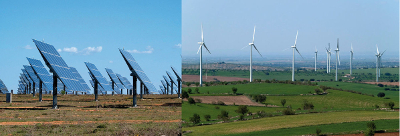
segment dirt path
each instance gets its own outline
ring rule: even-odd
[[[375,133],[375,135],[373,136],[399,136],[399,132],[393,132],[389,133]],[[364,134],[347,134],[345,135],[331,135],[334,136],[364,136]]]
[[[203,81],[206,82],[215,81],[219,80],[220,81],[241,81],[245,80],[249,81],[249,78],[230,77],[216,76],[207,76],[207,80],[205,75],[204,77],[203,75]],[[182,75],[182,80],[186,82],[199,82],[199,80],[200,76],[198,75]],[[215,80],[216,78],[217,80]]]
[[[180,122],[180,120],[109,120],[105,121],[60,121],[42,122],[31,121],[29,122],[0,122],[0,125],[34,125],[39,123],[44,124],[58,125],[69,124],[81,124],[98,123],[144,123],[151,122],[162,123],[169,123]]]
[[[199,99],[203,102],[201,103],[207,103],[211,104],[212,102],[216,102],[221,101],[225,103],[227,105],[233,105],[234,102],[236,106],[237,105],[241,105],[256,106],[265,106],[265,105],[251,101],[247,96],[192,96],[193,99]]]
[[[363,83],[372,84],[376,84],[380,83],[379,84],[387,85],[396,86],[394,85],[399,85],[399,82],[377,82],[379,83],[375,82],[365,82]]]

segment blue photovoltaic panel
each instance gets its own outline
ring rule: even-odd
[[[86,92],[86,93],[90,93],[90,89],[91,90],[84,80],[78,72],[74,67],[70,67],[71,71],[74,75],[76,78],[77,76],[77,78],[83,87],[85,88]]]
[[[177,87],[173,87],[176,93],[177,93],[178,89]]]
[[[114,90],[117,94],[121,94],[121,92],[120,88],[117,87],[119,86],[114,86]],[[108,81],[110,85],[112,85],[112,81]]]
[[[168,79],[169,78],[163,75],[163,77],[165,81],[168,86],[170,85],[170,80]]]
[[[177,84],[175,82],[176,80],[170,72],[166,71],[167,73],[167,75],[174,84]]]
[[[62,83],[66,86],[67,90],[72,91],[86,92],[85,88],[83,87],[77,78],[72,73],[69,67],[68,66],[57,51],[52,45],[42,42],[33,39],[33,41],[37,47],[42,57],[46,63],[46,64],[49,68],[51,70],[55,73],[52,74],[56,74],[57,78],[60,79]]]
[[[34,72],[31,66],[25,65],[23,65],[23,66],[26,71],[28,75],[35,84],[35,88],[39,88],[39,80],[35,73]]]
[[[100,86],[98,86],[98,88],[100,92],[100,93],[105,94],[105,93],[104,89]],[[93,80],[89,80],[89,81],[93,88],[94,88],[94,84]]]
[[[87,62],[85,62],[86,65],[92,75],[93,80],[97,80],[102,88],[106,91],[113,91],[113,90],[108,82],[102,75],[94,64]]]
[[[124,50],[119,49],[128,66],[132,73],[133,73],[138,76],[138,78],[146,87],[149,91],[150,92],[156,92],[157,90],[153,84],[151,82],[145,73],[141,68],[137,62],[135,60],[130,53]]]
[[[167,87],[167,85],[164,80],[161,80],[163,86],[166,87]]]
[[[0,89],[2,93],[8,93],[8,90],[3,81],[0,79]]]
[[[49,91],[53,90],[52,79],[52,77],[41,62],[42,61],[30,58],[27,58],[29,62],[32,67],[34,72],[42,82],[43,82],[44,86],[43,88],[47,91]]]
[[[107,73],[108,73],[109,76],[112,81],[114,81],[114,82],[118,87],[120,89],[124,89],[125,88],[120,81],[113,71],[111,69],[105,68]]]
[[[30,83],[33,84],[33,82],[27,73],[25,69],[21,69],[25,78],[25,79],[27,82],[28,85]]]
[[[124,86],[124,87],[128,89],[132,89],[133,87],[133,86],[129,81],[127,78],[123,77],[119,74],[116,74],[116,75]]]
[[[179,74],[178,73],[175,68],[171,66],[172,69],[179,81],[181,81],[181,75]]]

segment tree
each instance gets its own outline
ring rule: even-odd
[[[392,110],[395,104],[394,102],[390,102],[386,104],[391,108]]]
[[[183,99],[188,98],[189,98],[189,95],[187,91],[182,91],[182,97]]]
[[[232,91],[235,95],[237,91],[237,88],[236,87],[232,87]]]
[[[190,82],[186,82],[185,84],[188,88],[191,84]]]
[[[197,124],[201,121],[200,118],[199,114],[196,114],[196,113],[192,116],[194,117],[190,117],[190,121],[194,123],[195,124]]]
[[[281,103],[283,107],[286,103],[286,99],[282,99],[281,102]]]
[[[316,135],[319,136],[320,136],[321,132],[321,129],[317,128],[316,129]]]
[[[318,88],[316,88],[315,91],[316,94],[320,94],[322,91]]]
[[[61,94],[63,95],[67,92],[65,90],[61,90]]]
[[[195,92],[196,94],[200,94],[199,89],[200,88],[195,88]]]
[[[227,111],[223,110],[222,110],[220,115],[218,115],[218,119],[222,119],[224,121],[228,121],[229,119],[229,113]]]
[[[187,92],[190,94],[192,94],[192,89],[190,87]]]
[[[199,82],[196,82],[195,85],[198,86],[199,86]]]
[[[384,97],[386,95],[384,94],[386,93],[380,92],[376,95],[379,97]]]
[[[236,112],[243,115],[249,111],[249,110],[246,105],[239,105],[237,110],[234,111]]]
[[[205,121],[210,121],[208,120],[212,117],[208,114],[206,115],[204,115],[204,118],[207,120]]]
[[[366,136],[374,136],[376,128],[376,126],[374,122],[368,122],[367,125],[367,131],[363,134]]]
[[[325,93],[328,88],[327,86],[326,86],[320,86],[321,90],[322,89]]]
[[[310,102],[309,102],[306,100],[304,100],[303,103],[303,110],[307,110],[314,109],[314,105]]]
[[[193,98],[189,97],[188,100],[189,103],[192,104],[196,104],[195,100]]]
[[[383,87],[385,85],[381,84],[378,84],[379,87]]]

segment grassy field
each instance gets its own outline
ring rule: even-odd
[[[51,109],[52,105],[52,95],[44,95],[43,102],[38,102],[38,97],[32,97],[32,95],[13,95],[13,103],[5,103],[4,100],[0,102],[0,129],[5,131],[0,131],[0,135],[36,135],[40,134],[57,135],[82,135],[87,134],[106,135],[131,135],[135,134],[146,135],[175,135],[180,133],[181,108],[180,104],[182,100],[175,98],[178,96],[164,95],[145,95],[143,100],[138,99],[137,104],[139,108],[131,108],[132,104],[132,96],[122,95],[99,95],[99,102],[94,101],[94,95],[62,95],[58,96],[58,103],[59,109],[55,110]],[[0,95],[0,98],[5,98],[5,95]]]
[[[275,135],[284,136],[303,135],[316,134],[316,130],[317,128],[321,129],[323,135],[324,134],[357,134],[361,132],[366,130],[367,126],[366,127],[367,122],[372,122],[370,121],[361,121],[357,122],[335,123],[333,124],[315,125],[299,127],[289,128],[276,129],[272,130],[260,131],[246,133],[232,134],[227,135],[230,136],[244,136],[265,135]],[[397,119],[390,119],[388,120],[375,120],[373,121],[377,127],[376,129],[379,130],[385,130],[394,132],[397,131],[398,133],[399,124],[399,120]]]
[[[306,114],[296,115],[280,116],[257,119],[245,121],[241,121],[229,123],[224,123],[212,125],[201,126],[182,128],[182,131],[192,132],[185,134],[189,136],[202,135],[219,135],[236,134],[253,132],[270,130],[286,128],[291,128],[305,126],[315,125],[330,124],[348,122],[368,121],[372,120],[391,119],[399,119],[399,112],[379,111],[345,111],[343,112],[333,112],[314,114]]]
[[[331,69],[331,73],[326,73],[326,70],[317,70],[317,72],[310,70],[300,70],[295,72],[295,79],[299,81],[300,79],[308,80],[312,79],[317,80],[335,81],[335,69]],[[354,79],[350,79],[346,77],[342,77],[346,75],[344,74],[349,74],[349,70],[338,70],[338,78],[343,80],[360,81],[358,80],[367,81],[375,81],[375,69],[371,68],[372,69],[353,69],[353,73]],[[291,80],[291,71],[273,71],[261,70],[257,71],[253,70],[253,79],[272,80],[272,79],[281,80]],[[207,70],[207,74],[211,76],[219,76],[234,77],[249,78],[249,70]],[[381,74],[380,81],[389,81],[390,79],[398,81],[399,77],[399,68],[381,68]],[[183,69],[182,74],[187,75],[198,75],[200,70]],[[385,75],[385,73],[389,73],[391,75]],[[202,72],[205,73],[205,70]]]
[[[310,92],[314,93],[314,90],[319,87],[315,86],[297,85],[290,84],[276,83],[275,83],[253,83],[249,84],[245,84],[229,85],[224,85],[205,87],[199,87],[199,92],[203,94],[207,94],[208,91],[211,94],[232,93],[232,87],[234,87],[238,88],[238,89],[237,93],[242,94],[264,94],[279,95],[277,94],[284,95],[295,95],[306,94]],[[194,92],[196,87],[189,87],[193,90],[191,91]],[[182,90],[187,90],[190,88],[185,88]]]

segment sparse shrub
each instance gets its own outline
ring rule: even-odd
[[[389,103],[385,103],[386,108],[387,107],[390,107],[392,110],[395,104],[394,102],[387,102]]]
[[[210,121],[208,120],[212,117],[208,114],[206,115],[204,115],[205,120],[208,121]]]
[[[196,82],[195,85],[198,86],[200,85],[199,82]]]
[[[223,110],[222,110],[220,115],[218,115],[218,119],[222,119],[224,121],[228,121],[229,119],[229,113],[227,111]]]
[[[316,94],[320,94],[322,91],[318,88],[316,88],[315,91]]]
[[[316,135],[319,136],[320,136],[321,132],[321,129],[317,128],[316,129]]]
[[[243,115],[249,111],[249,110],[246,105],[239,105],[237,110],[234,111],[236,112]]]
[[[282,99],[281,102],[281,103],[283,107],[286,103],[286,99]]]
[[[220,107],[219,106],[215,106],[215,109],[219,109]]]
[[[290,108],[288,108],[282,111],[284,112],[281,112],[285,115],[295,115],[295,112]]]
[[[65,90],[61,90],[61,94],[63,95],[67,93],[66,92]]]
[[[266,101],[266,96],[264,95],[256,94],[258,95],[253,95],[252,98],[254,100],[257,102],[258,102],[262,103]]]
[[[384,97],[386,95],[384,94],[386,93],[380,92],[376,95],[379,97]]]
[[[98,125],[97,128],[107,128],[106,124],[100,124],[102,125]]]
[[[183,99],[188,98],[189,98],[189,95],[187,91],[182,91],[182,97]]]
[[[314,109],[314,105],[310,102],[309,102],[306,100],[304,100],[303,103],[303,110],[309,110]]]
[[[190,94],[192,94],[192,89],[190,87],[187,92]]]
[[[201,121],[200,118],[199,114],[196,114],[196,113],[192,116],[194,117],[190,117],[190,121],[194,123],[195,124],[197,124]]]
[[[366,136],[374,136],[376,128],[376,126],[374,122],[368,122],[367,125],[367,129],[365,133],[363,134]]]
[[[383,87],[385,85],[381,84],[378,84],[379,87]]]
[[[189,97],[188,100],[189,104],[196,104],[195,100],[193,98]]]
[[[386,88],[383,90],[387,91],[391,89],[390,88]]]
[[[225,103],[221,101],[219,101],[218,100],[217,105],[225,105]]]
[[[185,85],[189,87],[191,84],[190,82],[186,82]]]
[[[239,118],[239,120],[244,120],[244,115],[240,115]]]
[[[379,105],[375,105],[375,108],[379,108]]]
[[[196,94],[200,94],[199,89],[200,88],[195,88],[195,92]]]
[[[234,95],[235,94],[237,93],[237,88],[236,87],[232,87],[232,91]]]

